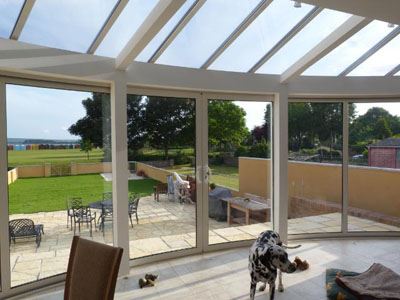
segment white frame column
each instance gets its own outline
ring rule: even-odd
[[[0,82],[0,258],[1,280],[1,290],[3,293],[7,291],[11,288],[11,280],[10,257],[9,242],[8,238],[9,234],[8,229],[9,212],[8,201],[8,197],[7,152],[7,132],[6,109],[6,85],[4,82]]]
[[[288,94],[287,90],[282,89],[280,93],[276,94],[275,100],[273,104],[273,196],[273,227],[280,235],[283,242],[287,243],[288,237],[288,206],[289,202],[288,195]]]
[[[120,267],[119,276],[129,275],[129,221],[127,212],[128,208],[128,165],[127,142],[127,87],[125,79],[121,71],[121,76],[117,76],[111,85],[111,116],[112,148],[112,170],[113,210],[113,233],[114,245],[124,249]]]

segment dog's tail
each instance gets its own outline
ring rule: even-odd
[[[296,249],[301,247],[301,245],[300,244],[295,246],[290,246],[283,244],[282,243],[282,247],[286,249]]]

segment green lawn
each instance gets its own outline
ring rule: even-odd
[[[239,189],[239,181],[238,168],[230,166],[222,165],[211,165],[211,177],[210,182],[214,183],[217,185],[228,187],[237,190]],[[194,168],[188,164],[186,165],[176,165],[167,169],[173,170],[180,174],[185,175],[189,175],[194,176]]]
[[[82,197],[85,204],[102,199],[102,193],[106,191],[111,191],[112,187],[110,182],[105,182],[103,178],[99,175],[85,175],[58,177],[36,178],[19,179],[15,182],[9,185],[9,208],[10,214],[43,212],[64,210],[66,207],[66,199],[73,197]],[[146,195],[150,195],[153,190],[153,186],[158,182],[152,179],[144,179],[142,180],[129,181],[129,191]]]
[[[103,158],[103,151],[100,149],[95,149],[89,153],[89,159],[88,161],[86,153],[78,149],[61,149],[57,150],[37,150],[15,151],[8,151],[8,166],[12,167],[24,165],[33,165],[47,163],[70,163],[71,161],[76,162],[82,163],[93,162],[101,162]]]

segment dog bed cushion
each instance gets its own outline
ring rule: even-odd
[[[350,277],[344,275],[336,277],[336,282],[342,286],[350,290],[353,294],[357,295],[361,299],[400,299],[400,275],[383,265],[375,262],[368,270],[356,276]]]
[[[332,268],[326,270],[326,285],[327,295],[328,299],[333,300],[357,300],[357,297],[352,294],[349,290],[337,284],[335,280],[337,276],[356,276],[360,274],[360,273],[353,272],[341,269],[336,269]]]

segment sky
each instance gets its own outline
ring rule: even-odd
[[[24,42],[81,52],[86,51],[114,6],[118,0],[41,0],[36,2],[19,39]],[[198,68],[257,5],[261,0],[214,0],[206,2],[155,63]],[[29,88],[8,88],[8,95],[13,98],[7,99],[9,120],[12,124],[9,133],[14,137],[29,135],[40,137],[73,138],[64,130],[66,125],[84,113],[81,102],[88,94],[77,92],[57,91]],[[291,0],[274,0],[240,36],[226,50],[210,67],[210,69],[243,72],[247,71],[278,41],[314,7],[303,3],[301,8],[294,8]],[[274,56],[256,72],[260,73],[280,74],[329,34],[349,18],[348,14],[330,10],[324,10],[316,17]],[[392,30],[385,22],[374,21],[305,71],[303,75],[337,75]],[[158,1],[154,0],[131,0],[115,23],[96,52],[97,55],[116,57]],[[384,75],[400,62],[400,36],[398,36],[349,74],[356,76],[370,75]],[[195,0],[188,0],[139,55],[136,60],[147,61]],[[8,38],[24,0],[0,0],[0,37]],[[247,126],[251,129],[262,121],[266,103],[252,103],[243,106],[248,114]],[[400,109],[392,104],[391,108],[399,115]],[[38,126],[37,116],[44,125]],[[13,121],[21,117],[25,122]],[[43,118],[48,109],[49,118]],[[23,113],[20,108],[26,109],[27,113]],[[61,103],[61,98],[69,103]],[[22,123],[32,124],[24,127]],[[360,113],[365,109],[360,107]]]

